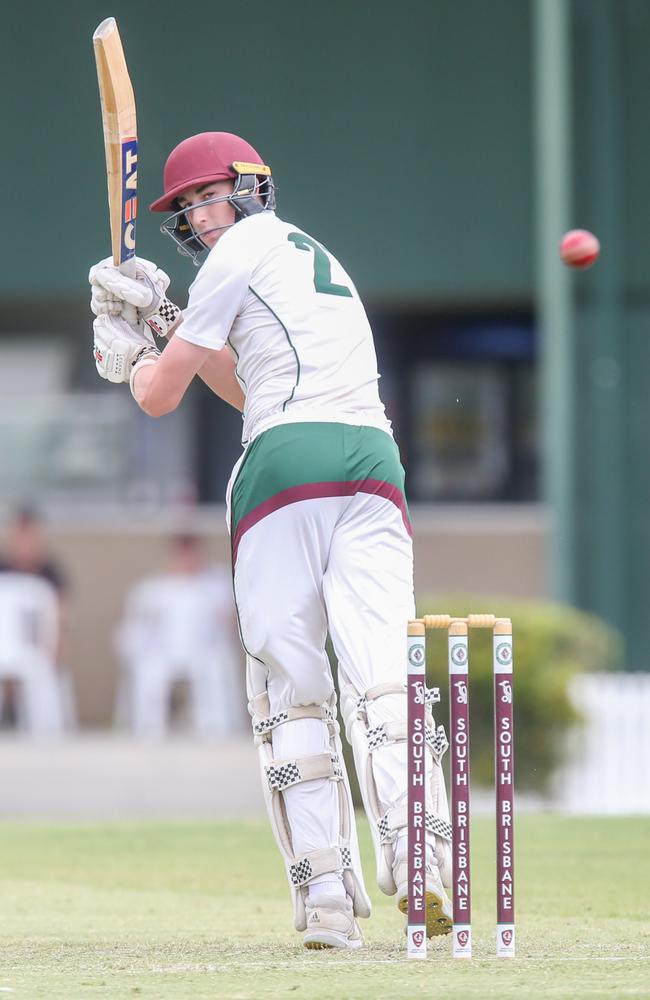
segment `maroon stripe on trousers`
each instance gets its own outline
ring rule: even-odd
[[[247,513],[239,522],[233,535],[232,550],[233,566],[236,561],[238,549],[241,539],[247,531],[266,516],[290,504],[305,500],[332,497],[352,496],[359,493],[381,496],[393,503],[400,510],[408,535],[413,536],[403,493],[395,486],[382,480],[367,478],[349,481],[309,483],[287,488],[269,498]]]

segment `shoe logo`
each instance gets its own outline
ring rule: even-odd
[[[320,922],[319,917],[317,911],[315,911],[310,915],[309,922],[312,923],[316,923]]]

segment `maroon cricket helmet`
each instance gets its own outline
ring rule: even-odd
[[[164,194],[150,205],[151,212],[172,212],[177,208],[176,198],[186,189],[218,180],[230,178],[235,179],[245,173],[256,175],[259,166],[259,175],[270,176],[271,172],[252,145],[237,135],[225,132],[205,132],[187,138],[173,149],[164,165],[163,178]]]

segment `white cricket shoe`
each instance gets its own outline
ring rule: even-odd
[[[342,898],[330,896],[322,896],[315,905],[306,904],[307,929],[303,939],[306,948],[311,949],[341,948],[346,949],[359,949],[364,942],[353,912],[352,904],[348,897]]]
[[[453,923],[453,909],[442,882],[437,864],[426,863],[426,872],[425,908],[427,937],[431,937],[445,935],[451,932]],[[397,887],[397,900],[399,911],[407,915],[408,905],[408,866],[406,860],[396,862],[394,869],[394,877]]]

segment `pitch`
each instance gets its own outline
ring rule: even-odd
[[[368,946],[358,953],[306,952],[291,925],[291,909],[281,863],[266,822],[95,824],[63,825],[3,823],[0,827],[0,995],[31,1000],[134,1000],[223,1000],[304,998],[308,1000],[409,1000],[420,997],[498,998],[519,997],[545,998],[650,997],[650,819],[574,819],[523,814],[517,821],[518,957],[513,961],[494,958],[494,823],[485,816],[473,820],[474,959],[462,962],[451,960],[449,938],[434,940],[427,963],[408,962],[395,903],[372,888],[371,847],[365,820],[360,821],[365,870],[374,904],[373,918],[362,923]]]

